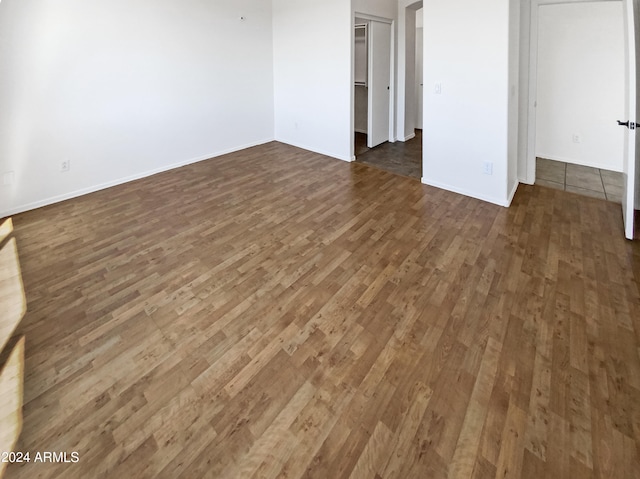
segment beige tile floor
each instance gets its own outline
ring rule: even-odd
[[[544,186],[567,191],[620,203],[623,191],[623,178],[622,173],[566,163],[537,157],[536,166],[536,184]]]

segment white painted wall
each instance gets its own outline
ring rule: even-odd
[[[519,69],[519,105],[518,128],[517,167],[517,175],[518,179],[521,183],[534,184],[535,164],[530,173],[527,161],[528,150],[529,134],[528,124],[529,122],[529,91],[530,63],[530,35],[531,13],[531,0],[521,0],[520,4]]]
[[[368,87],[356,84],[354,92],[354,111],[355,119],[354,128],[356,132],[367,133],[368,129]],[[354,50],[354,55],[361,54],[360,63],[368,65],[368,50],[362,50],[359,52]],[[355,24],[369,24],[369,20],[355,17]]]
[[[352,66],[353,20],[350,2],[345,0],[273,0],[273,33],[275,126],[275,138],[279,141],[351,162],[353,148],[352,103],[351,96],[353,89]]]
[[[393,67],[391,88],[393,92],[391,100],[391,135],[393,142],[397,139],[401,140],[405,139],[397,135],[397,120],[399,113],[399,107],[396,102],[396,94],[399,89],[397,71],[398,59],[398,9],[397,0],[351,0],[353,17],[357,13],[365,14],[368,16],[378,17],[384,19],[392,20],[393,24],[393,38],[392,61]],[[357,103],[356,109],[353,113],[354,117],[354,125],[358,126],[360,113],[357,110]],[[354,91],[354,99],[357,99],[359,92]]]
[[[509,122],[509,93],[510,69],[509,64],[510,0],[431,0],[424,3],[424,81],[425,85],[423,182],[501,205],[509,204],[508,178]],[[485,161],[493,163],[493,175],[483,175],[483,165]],[[438,83],[442,84],[442,94],[436,95],[432,86]]]
[[[621,2],[592,2],[586,3],[543,5],[539,8],[537,121],[536,136],[536,156],[616,171],[623,171],[624,129],[616,125],[616,120],[624,118],[625,81],[623,11]],[[574,133],[580,136],[580,144],[573,141]]]
[[[393,20],[397,18],[398,7],[396,0],[352,0],[353,12],[365,13],[371,15]]]
[[[0,217],[190,162],[273,139],[273,77],[271,3],[260,0],[211,1],[185,0],[101,0],[87,1],[4,0],[0,3]],[[3,173],[14,172],[12,185],[1,186]],[[59,170],[62,160],[71,160],[71,171],[62,174]],[[310,38],[307,30],[297,40]]]
[[[423,48],[424,30],[423,26],[417,26],[416,28],[415,65],[415,129],[423,129],[423,103],[424,87],[423,83],[424,67],[423,57],[424,58]],[[417,21],[417,25],[422,22]],[[418,13],[422,11],[422,9],[418,11]]]

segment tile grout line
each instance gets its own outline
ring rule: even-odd
[[[572,185],[572,188],[575,188],[579,190],[590,191],[593,193],[603,194],[605,201],[613,201],[608,196],[601,168],[592,168],[597,170],[600,180],[600,184],[601,186],[599,190],[591,188],[586,185]],[[564,191],[568,191],[567,188],[569,186],[567,180],[568,171],[568,167],[569,163],[565,162],[557,162],[563,164],[563,179],[562,186]],[[546,181],[555,182],[552,180],[544,180]],[[547,160],[550,161],[556,161],[554,160]]]
[[[602,177],[602,170],[600,169],[598,169],[598,171],[600,178],[604,194],[607,201],[610,201],[606,190],[606,185],[605,187],[604,181]]]

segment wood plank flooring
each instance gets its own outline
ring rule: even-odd
[[[10,464],[7,478],[248,478],[253,477],[324,478],[640,478],[640,244],[623,240],[620,205],[538,186],[521,186],[509,210],[437,189],[360,164],[349,164],[272,142],[13,217],[29,310],[18,331],[27,337],[24,424],[17,450],[78,452],[79,462]]]

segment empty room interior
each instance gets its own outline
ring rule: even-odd
[[[94,0],[0,0],[0,477],[5,478],[501,478],[640,478],[640,244],[638,240],[640,149],[636,148],[638,8],[636,0],[209,0]]]

